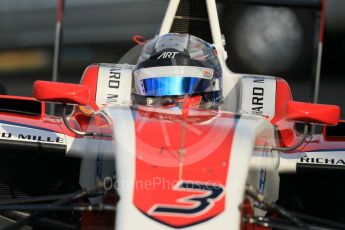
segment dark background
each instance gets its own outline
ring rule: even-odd
[[[263,6],[257,5],[257,1],[252,0],[250,4],[245,4],[241,1],[220,1],[218,6],[222,30],[225,36],[226,46],[229,56],[228,65],[233,72],[273,75],[284,78],[290,83],[294,99],[301,101],[312,101],[313,85],[319,28],[319,10],[312,7],[280,7],[267,5]],[[135,44],[132,40],[133,36],[138,34],[151,38],[158,32],[168,1],[160,0],[67,0],[63,20],[63,44],[61,52],[61,68],[59,74],[59,81],[78,83],[86,66],[92,63],[107,62],[116,62]],[[0,82],[5,88],[8,94],[32,96],[32,84],[36,79],[50,80],[52,75],[53,45],[54,41],[57,1],[25,0],[2,0],[0,4]],[[339,0],[327,0],[326,5],[326,24],[319,99],[319,103],[339,104],[342,108],[342,117],[345,118],[345,72],[343,67],[345,50],[345,17],[342,13],[345,9],[345,1]],[[300,2],[314,3],[319,1],[313,0],[307,1],[285,0],[289,3]]]

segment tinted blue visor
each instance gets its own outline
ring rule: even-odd
[[[160,77],[144,79],[140,80],[140,92],[142,96],[169,96],[178,95],[193,94],[211,91],[212,87],[211,82],[209,79],[200,78],[196,77],[183,77],[174,76],[170,77]]]

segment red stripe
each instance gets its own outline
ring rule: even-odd
[[[324,36],[324,32],[325,16],[326,0],[322,0],[321,3],[321,8],[320,23],[320,31],[319,38],[321,43],[323,43]]]
[[[61,22],[62,21],[62,17],[64,4],[64,0],[58,0],[58,7],[57,18],[57,22]]]

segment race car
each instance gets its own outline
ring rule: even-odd
[[[309,200],[296,199],[303,193],[290,194],[296,181],[289,180],[288,174],[303,178],[307,175],[316,175],[342,172],[344,165],[345,144],[343,135],[345,122],[340,121],[340,111],[339,106],[307,103],[293,101],[288,83],[283,79],[266,76],[233,73],[227,67],[225,62],[227,55],[222,41],[215,1],[206,0],[212,38],[212,44],[194,35],[172,31],[172,26],[180,1],[171,0],[159,34],[154,38],[144,41],[127,54],[126,60],[139,56],[135,65],[127,63],[106,63],[92,64],[86,68],[79,84],[39,81],[34,83],[34,98],[11,96],[1,96],[0,137],[4,167],[17,161],[29,172],[45,165],[44,175],[50,180],[26,178],[26,187],[11,180],[5,181],[14,191],[15,199],[0,201],[0,211],[3,216],[17,221],[4,228],[13,229],[28,225],[38,228],[74,229],[212,229],[345,229],[344,224],[313,216],[306,210],[297,209],[308,207]],[[61,117],[46,115],[45,102],[63,103],[63,113]],[[57,180],[49,176],[52,169],[65,174]],[[311,127],[316,124],[323,126],[323,134],[315,134]],[[32,168],[25,165],[34,158],[39,163]],[[73,110],[69,115],[66,107],[73,104]],[[26,194],[30,197],[20,198],[20,194]],[[24,176],[18,172],[16,179]],[[292,204],[302,202],[297,208]],[[308,194],[312,198],[319,194]],[[334,219],[341,222],[342,217]],[[8,211],[26,211],[21,213]]]

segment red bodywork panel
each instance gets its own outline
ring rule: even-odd
[[[96,110],[100,109],[99,108],[96,103],[96,99],[97,87],[98,76],[99,66],[96,64],[92,64],[87,67],[84,72],[81,80],[80,83],[81,84],[89,86],[90,91],[89,93],[90,97],[89,104],[91,106]]]
[[[294,123],[288,121],[284,118],[285,114],[285,106],[287,102],[292,100],[291,92],[290,88],[288,84],[285,80],[281,79],[277,79],[276,84],[276,92],[275,111],[275,115],[271,121],[271,123],[277,126],[278,128],[279,142],[277,143],[281,146],[290,146],[298,140],[298,138],[294,129]]]

